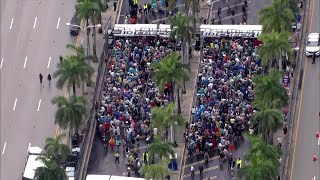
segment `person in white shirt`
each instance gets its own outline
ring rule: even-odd
[[[194,167],[192,166],[190,167],[191,173],[191,177],[194,177]]]

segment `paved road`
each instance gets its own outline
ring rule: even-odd
[[[211,20],[214,16],[215,13],[215,24],[217,24],[219,18],[217,12],[220,5],[221,9],[221,23],[224,24],[232,24],[232,16],[230,12],[229,11],[228,5],[225,0],[212,0],[212,6],[210,15],[210,19],[209,23],[211,24]],[[247,18],[247,24],[257,24],[257,14],[258,10],[270,4],[271,4],[271,0],[247,0],[248,4],[247,11],[248,20]],[[231,0],[230,7],[230,9],[234,9],[235,13],[234,20],[235,18],[235,23],[238,23],[242,21],[242,7],[244,0]]]
[[[316,63],[317,64],[311,64],[312,58],[304,58],[306,63],[304,67],[304,77],[302,83],[300,109],[298,109],[298,119],[296,120],[298,128],[296,128],[297,136],[295,139],[296,141],[296,146],[293,155],[292,172],[290,176],[290,180],[312,179],[313,177],[320,178],[320,171],[319,160],[317,162],[313,162],[312,160],[314,153],[318,159],[319,159],[320,153],[320,146],[315,137],[316,131],[320,131],[320,89],[320,85],[319,81],[320,75],[319,68],[320,70],[320,62],[318,57]],[[306,26],[310,26],[310,32],[320,32],[320,19],[319,8],[320,4],[318,0],[312,0],[310,8],[310,15],[313,14],[312,18],[311,23]]]
[[[113,151],[110,147],[109,147],[108,151],[104,150],[103,144],[101,139],[96,136],[93,143],[90,159],[88,167],[87,174],[91,174],[112,175],[117,175],[121,176],[126,175],[127,171],[127,167],[126,165],[127,159],[122,147],[120,147],[119,151],[121,156],[120,157],[120,164],[116,165],[114,161],[115,160],[114,155],[115,152],[118,151],[116,147]],[[145,144],[144,139],[141,139],[139,149],[136,144],[134,150],[138,153],[138,157],[141,158],[143,157],[143,153],[146,151],[147,147],[146,142]]]
[[[191,174],[191,166],[194,166],[195,170],[195,176],[194,180],[199,178],[199,167],[201,164],[204,168],[204,173],[203,178],[209,178],[209,177],[213,179],[231,179],[231,175],[227,169],[228,169],[228,164],[229,163],[225,162],[222,167],[220,167],[218,151],[214,151],[216,152],[210,153],[210,156],[208,164],[205,163],[203,153],[196,156],[192,158],[186,158],[186,160],[183,172],[183,180],[192,180]],[[240,144],[235,146],[235,150],[233,153],[234,158],[242,158],[245,152],[247,151],[249,144],[247,141],[241,141],[241,143]]]
[[[130,10],[129,5],[129,1],[127,0],[120,0],[123,1],[121,8],[119,21],[120,25],[122,23],[124,23],[125,19],[125,15],[128,14],[129,14]],[[160,19],[165,19],[166,15],[167,17],[166,13],[158,13],[154,16],[151,16],[151,13],[147,15],[149,23],[151,23]],[[152,2],[150,1],[152,0],[139,0],[138,3],[139,6],[143,6],[143,4]],[[183,5],[183,1],[181,0],[177,0],[177,4],[179,8],[183,10],[184,9],[182,3]],[[144,18],[146,17],[142,17],[142,20],[144,24]]]
[[[29,145],[43,147],[45,138],[56,134],[56,127],[53,122],[56,109],[50,102],[51,98],[58,95],[63,95],[63,92],[56,89],[54,85],[55,81],[54,79],[50,88],[46,79],[47,74],[55,71],[59,55],[65,52],[65,45],[72,42],[76,42],[74,38],[70,38],[69,29],[64,25],[71,20],[75,1],[69,1],[57,0],[53,1],[37,0],[7,0],[1,2],[1,60],[0,64],[1,88],[1,174],[0,180],[16,180],[21,179],[21,174],[24,168],[27,155],[27,150]],[[44,75],[44,87],[40,86],[38,76],[40,72]]]

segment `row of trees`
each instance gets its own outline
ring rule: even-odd
[[[95,70],[90,66],[90,61],[97,61],[96,46],[96,30],[94,25],[101,23],[101,12],[104,11],[106,6],[99,0],[78,0],[75,7],[77,16],[80,19],[85,19],[88,26],[89,24],[89,19],[93,24],[93,55],[90,55],[88,50],[86,55],[82,46],[76,46],[69,44],[66,47],[74,51],[74,55],[65,56],[60,64],[57,65],[57,70],[53,73],[53,77],[57,79],[56,86],[59,89],[67,88],[68,96],[60,96],[53,98],[51,102],[56,105],[58,108],[55,114],[55,124],[59,125],[60,128],[64,129],[68,129],[76,134],[78,134],[79,129],[85,119],[87,113],[86,100],[83,96],[76,96],[76,88],[81,86],[85,82],[91,82],[91,77]],[[66,159],[71,153],[69,146],[63,143],[64,139],[67,138],[65,134],[58,134],[53,138],[46,138],[45,154],[37,160],[44,162],[44,167],[40,167],[35,170],[35,180],[66,180],[67,178],[66,173],[64,168],[67,164]],[[89,46],[89,35],[90,29],[87,27],[87,46]]]
[[[287,55],[289,59],[289,63],[293,63],[292,52],[292,48],[289,42],[289,39],[292,34],[292,23],[296,20],[297,6],[297,2],[294,0],[273,0],[273,2],[271,5],[261,9],[258,13],[259,17],[259,22],[262,26],[262,35],[258,38],[263,41],[263,46],[258,48],[258,54],[262,61],[263,67],[272,67],[273,63],[278,61],[278,66],[279,70],[282,70],[282,65],[283,55]]]
[[[94,59],[90,56],[85,56],[83,48],[72,45],[67,45],[68,48],[75,50],[75,55],[65,56],[63,61],[57,65],[58,69],[53,73],[53,77],[57,78],[56,87],[60,89],[66,88],[70,96],[62,96],[54,97],[51,102],[56,105],[58,108],[55,114],[55,124],[59,125],[60,128],[64,129],[68,129],[76,134],[78,134],[79,127],[82,125],[87,113],[86,100],[83,96],[76,96],[76,86],[80,87],[82,83],[91,81],[91,77],[94,71],[94,70],[87,61]],[[59,134],[52,138],[47,138],[45,147],[44,148],[46,152],[44,156],[38,159],[44,163],[44,167],[36,168],[35,179],[38,180],[64,180],[67,178],[64,168],[66,164],[65,160],[70,153],[70,149],[68,145],[61,143],[66,138],[70,138],[63,134]]]
[[[262,63],[265,68],[268,67],[269,71],[266,76],[266,74],[259,75],[253,78],[255,85],[254,91],[255,95],[255,100],[253,101],[253,105],[258,111],[251,117],[251,122],[258,125],[258,134],[246,136],[250,143],[250,148],[244,158],[246,162],[243,168],[239,169],[238,176],[239,178],[248,180],[253,179],[261,179],[272,180],[277,178],[279,174],[279,168],[280,164],[279,159],[281,152],[278,148],[273,145],[273,140],[274,134],[283,124],[282,108],[288,105],[288,96],[287,91],[280,82],[283,76],[282,72],[282,55],[287,54],[290,60],[292,50],[289,42],[289,38],[292,33],[292,24],[295,20],[295,15],[298,11],[297,2],[293,0],[273,0],[273,3],[269,6],[261,9],[258,13],[259,17],[259,21],[263,26],[263,34],[258,38],[263,41],[263,46],[258,48],[258,54],[262,60]],[[278,60],[279,66],[279,71],[272,69],[272,65],[275,60]]]

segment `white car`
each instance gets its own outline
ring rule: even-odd
[[[311,33],[308,35],[308,39],[306,45],[306,56],[312,56],[315,52],[316,56],[319,56],[320,54],[320,38],[319,33]]]

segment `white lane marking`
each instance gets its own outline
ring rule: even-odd
[[[26,62],[27,64],[28,57],[26,55],[24,63],[24,69],[26,66]]]
[[[10,29],[12,29],[14,18],[12,18],[10,26]]]
[[[6,146],[7,143],[5,141],[2,153],[2,156],[5,152]]]
[[[29,143],[27,151],[28,152],[31,146],[31,143]]]
[[[60,22],[60,18],[59,16],[56,28],[58,29],[59,27]]]
[[[41,103],[42,100],[40,98],[38,105],[37,111],[41,110],[40,109]]]
[[[34,29],[35,29],[37,21],[37,17],[35,17],[33,28]]]
[[[3,64],[4,58],[1,58],[0,67],[1,70]]]
[[[17,104],[17,98],[16,98],[14,103],[13,110],[14,112]]]
[[[49,57],[48,64],[47,65],[47,69],[49,69],[51,60],[51,57]]]

